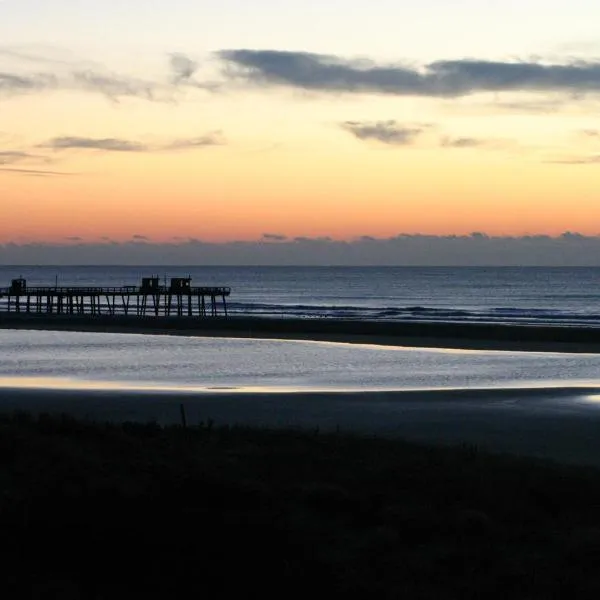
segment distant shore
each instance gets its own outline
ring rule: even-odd
[[[359,321],[355,320],[241,317],[164,317],[66,315],[0,313],[0,328],[11,329],[75,331],[243,338],[306,340],[347,343],[418,347],[547,352],[600,353],[600,329],[585,327],[544,326],[504,324],[468,323]]]

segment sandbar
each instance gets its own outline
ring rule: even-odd
[[[600,353],[600,328],[573,326],[531,325],[514,325],[492,323],[396,322],[332,319],[267,318],[263,317],[146,317],[115,315],[58,315],[15,313],[0,313],[0,328],[13,329],[77,331],[120,333],[156,334],[214,337],[305,340],[414,347],[577,353]]]

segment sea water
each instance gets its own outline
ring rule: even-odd
[[[9,285],[11,279],[21,276],[25,277],[29,285],[104,286],[139,285],[143,276],[158,275],[162,281],[179,276],[191,276],[193,286],[227,286],[232,288],[228,303],[231,314],[251,316],[317,318],[333,317],[351,319],[542,324],[600,326],[600,268],[592,267],[565,268],[523,267],[438,267],[285,267],[117,266],[69,267],[0,266],[0,287]]]

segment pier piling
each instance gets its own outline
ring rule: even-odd
[[[226,300],[231,291],[229,287],[192,287],[190,278],[172,278],[169,285],[161,285],[158,277],[143,278],[140,286],[103,287],[55,286],[42,286],[28,287],[25,278],[13,279],[9,288],[0,288],[0,312],[68,315],[131,315],[133,310],[138,317],[155,316],[169,316],[207,317],[228,316]]]

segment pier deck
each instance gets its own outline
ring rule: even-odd
[[[141,286],[128,285],[117,287],[43,286],[28,287],[23,279],[13,280],[10,287],[0,288],[0,312],[87,315],[190,316],[201,317],[227,315],[227,306],[226,299],[231,293],[230,287],[192,287],[189,278],[173,278],[170,285],[159,285],[158,278],[144,278]]]

